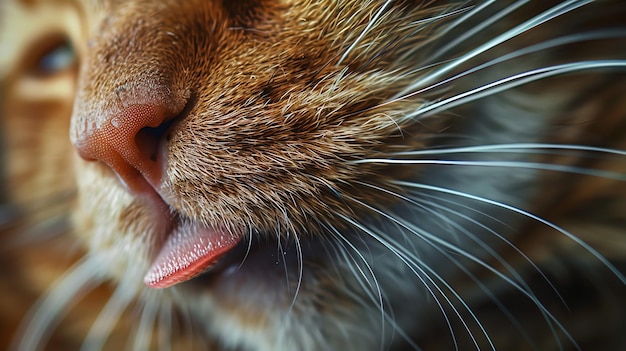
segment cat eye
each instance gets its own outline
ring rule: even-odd
[[[62,36],[56,35],[41,40],[34,50],[40,51],[31,57],[35,58],[28,67],[28,71],[30,75],[43,78],[55,75],[73,67],[76,61],[76,54],[69,40]]]

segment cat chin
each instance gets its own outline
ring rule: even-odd
[[[345,273],[357,267],[351,267],[333,257],[320,255],[320,246],[313,240],[307,248],[299,248],[284,242],[281,247],[275,243],[253,243],[250,249],[242,245],[238,248],[246,252],[243,262],[235,259],[205,274],[171,288],[157,291],[172,295],[178,306],[187,311],[194,320],[205,327],[208,335],[213,335],[223,344],[234,348],[247,347],[257,350],[319,350],[321,345],[331,344],[346,349],[364,349],[392,337],[394,330],[393,323],[400,322],[408,326],[417,322],[415,316],[424,311],[424,306],[414,302],[416,298],[412,280],[407,278],[409,271],[400,266],[388,265],[389,260],[383,261],[375,268],[378,273],[391,273],[379,282],[382,289],[395,287],[390,296],[394,298],[394,306],[386,306],[394,315],[394,321],[383,319],[377,305],[370,300],[371,296],[364,296],[358,277]],[[362,328],[372,328],[381,332],[360,335]],[[353,338],[354,333],[360,334],[359,338]],[[394,338],[402,339],[397,333]]]

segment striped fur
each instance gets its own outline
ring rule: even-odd
[[[626,324],[626,5],[617,1],[490,1],[476,2],[348,1],[102,1],[86,1],[78,7],[77,26],[60,30],[74,42],[81,68],[61,72],[70,82],[79,74],[70,122],[71,95],[57,96],[55,109],[36,102],[18,85],[29,76],[17,58],[2,66],[3,124],[7,129],[5,180],[8,221],[2,228],[3,238],[38,240],[3,253],[3,303],[23,301],[1,316],[12,324],[39,293],[42,297],[23,321],[10,346],[19,350],[69,348],[101,349],[384,350],[553,350],[620,350],[626,347],[621,327]],[[143,278],[167,234],[152,206],[123,185],[130,171],[154,187],[176,226],[210,225],[243,237],[241,244],[205,274],[165,290],[145,288]],[[111,119],[129,106],[144,101],[164,101],[176,117],[161,130],[164,153],[154,152],[154,164],[120,165],[106,148],[120,145],[122,136],[106,126],[133,121]],[[74,221],[50,239],[37,231],[47,220],[67,217],[70,207]],[[55,125],[24,128],[30,109],[51,114]],[[16,57],[35,56],[23,38]],[[76,153],[58,129],[67,130],[82,159]],[[91,134],[97,139],[91,151],[82,143]],[[66,273],[48,293],[43,292],[62,271]],[[43,277],[38,275],[45,264],[55,267]],[[75,182],[68,171],[70,161],[76,165]],[[16,218],[12,212],[24,208],[27,214]],[[62,251],[77,244],[74,256]]]

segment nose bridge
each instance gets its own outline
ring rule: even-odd
[[[190,95],[187,79],[174,53],[177,47],[168,36],[159,31],[155,33],[147,23],[159,20],[139,13],[141,21],[126,22],[123,16],[110,18],[111,22],[95,35],[82,63],[77,96],[72,117],[70,137],[79,155],[86,160],[101,162],[109,166],[129,189],[137,191],[148,188],[152,192],[160,186],[162,171],[166,164],[163,155],[165,143],[161,135],[169,125],[164,124],[179,115],[185,108]],[[126,9],[124,2],[119,5]]]

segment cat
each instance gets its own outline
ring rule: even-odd
[[[19,350],[44,349],[63,342],[85,349],[334,350],[421,350],[486,349],[505,350],[622,350],[626,345],[622,330],[626,322],[626,25],[626,5],[617,1],[477,2],[413,1],[116,1],[86,1],[79,6],[80,26],[68,35],[81,62],[68,132],[74,150],[62,153],[63,159],[74,161],[76,193],[71,236],[85,251],[25,317],[11,346]],[[43,174],[55,172],[42,163],[29,163]],[[76,338],[68,341],[73,321],[80,321]],[[84,297],[89,303],[74,307]]]
[[[72,170],[72,146],[67,137],[78,68],[67,37],[78,25],[75,6],[60,2],[53,3],[47,2],[27,3],[2,1],[0,5],[0,275],[0,348],[5,351],[21,319],[38,297],[50,287],[67,269],[72,260],[68,248],[76,245],[69,233],[69,216],[75,191],[75,182]],[[56,337],[47,345],[54,350]],[[57,345],[68,345],[62,341]]]

